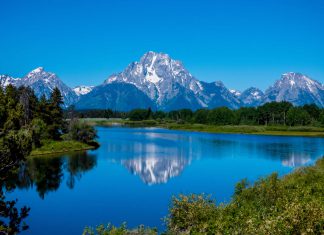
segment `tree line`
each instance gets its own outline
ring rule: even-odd
[[[281,102],[272,102],[256,107],[244,107],[234,110],[224,107],[220,107],[213,109],[201,109],[194,111],[187,109],[176,110],[167,112],[161,111],[152,111],[150,108],[146,109],[137,109],[127,112],[121,112],[110,110],[84,110],[74,111],[77,116],[81,118],[128,118],[132,121],[155,120],[171,120],[180,123],[192,123],[216,125],[283,125],[294,126],[317,125],[324,125],[324,110],[313,104],[305,104],[307,105],[297,107],[288,102],[283,101]],[[69,113],[68,109],[65,113]]]

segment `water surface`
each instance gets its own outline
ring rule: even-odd
[[[19,205],[28,205],[31,209],[30,214],[26,221],[30,225],[30,229],[23,234],[81,234],[85,225],[93,226],[110,222],[119,225],[125,220],[131,228],[140,224],[154,227],[163,228],[162,218],[167,215],[171,197],[183,193],[203,193],[210,194],[219,202],[229,201],[233,193],[235,184],[241,179],[246,178],[252,182],[275,171],[282,175],[289,173],[296,167],[314,163],[315,160],[324,154],[324,138],[264,136],[235,134],[213,134],[177,131],[153,128],[108,128],[98,127],[98,134],[101,147],[97,150],[51,157],[33,158],[24,166],[20,169],[19,176],[16,180],[17,189],[9,194],[9,198],[18,198]]]

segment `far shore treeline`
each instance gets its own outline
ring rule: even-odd
[[[297,107],[288,102],[283,101],[281,102],[272,102],[256,107],[243,107],[233,110],[226,107],[220,107],[213,109],[201,109],[194,111],[188,109],[184,109],[166,112],[162,111],[152,111],[150,108],[146,109],[135,109],[128,112],[114,111],[110,109],[102,110],[75,110],[73,106],[64,111],[67,118],[71,117],[88,118],[116,118],[127,119],[134,121],[154,120],[159,121],[164,120],[168,120],[176,122],[180,124],[185,123],[191,123],[215,125],[276,125],[299,126],[304,126],[308,125],[317,126],[324,126],[324,109],[319,107],[314,104],[307,104]]]

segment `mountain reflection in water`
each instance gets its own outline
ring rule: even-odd
[[[149,185],[162,183],[166,183],[170,178],[177,176],[182,172],[186,165],[190,164],[191,160],[187,158],[167,157],[143,157],[145,158],[140,158],[125,160],[121,160],[121,164],[127,168],[131,173],[135,175],[139,175],[143,182]]]
[[[107,142],[105,147],[107,152],[109,161],[120,164],[129,170],[129,172],[139,177],[145,184],[150,185],[166,183],[171,179],[181,174],[185,169],[189,165],[194,161],[204,158],[218,159],[231,157],[232,158],[241,158],[242,156],[254,158],[255,157],[268,159],[281,162],[282,166],[291,168],[302,166],[312,162],[312,159],[319,157],[311,154],[312,150],[317,148],[318,143],[306,141],[301,138],[287,137],[278,137],[254,136],[234,134],[230,135],[222,134],[190,134],[174,132],[165,132],[158,129],[145,129],[137,130],[135,129],[131,134],[118,140],[118,138]]]

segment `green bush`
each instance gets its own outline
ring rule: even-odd
[[[70,122],[67,135],[64,136],[64,139],[67,140],[73,140],[82,142],[88,144],[94,145],[96,144],[95,140],[97,137],[97,133],[94,127],[87,124],[88,123],[82,122],[81,123],[78,119],[74,119],[70,121]]]
[[[125,223],[120,226],[121,227],[116,227],[110,224],[106,226],[102,225],[100,225],[95,228],[90,227],[86,227],[83,232],[82,235],[157,235],[157,230],[155,229],[146,228],[142,225],[135,229],[128,229]]]
[[[167,219],[168,231],[174,234],[324,234],[324,157],[313,167],[309,167],[300,169],[280,180],[277,174],[273,174],[269,177],[258,180],[253,186],[248,186],[247,182],[243,181],[236,186],[235,193],[232,200],[229,204],[225,205],[216,206],[215,203],[203,195],[180,196],[173,199],[169,214]]]

